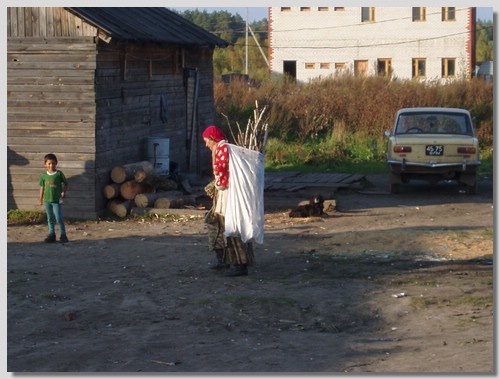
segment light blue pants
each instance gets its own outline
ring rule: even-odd
[[[55,222],[57,222],[59,226],[61,236],[66,234],[66,232],[63,217],[62,209],[62,205],[58,203],[46,202],[44,203],[48,222],[49,234],[55,234]]]

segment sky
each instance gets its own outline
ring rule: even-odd
[[[494,11],[492,7],[478,7],[476,11],[476,18],[483,21],[492,21],[493,19],[493,11]]]
[[[182,7],[175,7],[175,9],[181,12],[185,10],[192,9],[198,9],[201,11],[205,10],[209,13],[216,11],[227,11],[232,14],[239,14],[245,21],[247,12],[248,10],[248,21],[250,22],[259,21],[263,19],[268,17],[268,7],[206,7],[188,7],[190,8]]]

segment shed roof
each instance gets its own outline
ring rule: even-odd
[[[130,41],[141,42],[171,43],[193,45],[209,45],[223,47],[227,46],[228,42],[214,35],[172,11],[161,7],[71,7],[66,9],[75,14],[94,26],[100,29],[113,38]]]

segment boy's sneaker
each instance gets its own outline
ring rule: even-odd
[[[44,242],[49,243],[55,242],[56,241],[56,237],[55,234],[49,234],[44,240]]]
[[[61,235],[60,240],[61,243],[65,243],[69,242],[69,241],[66,235]]]

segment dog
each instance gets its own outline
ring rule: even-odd
[[[299,218],[310,217],[318,217],[324,215],[324,198],[318,194],[311,197],[308,204],[300,205],[294,209],[289,212],[289,217]]]

